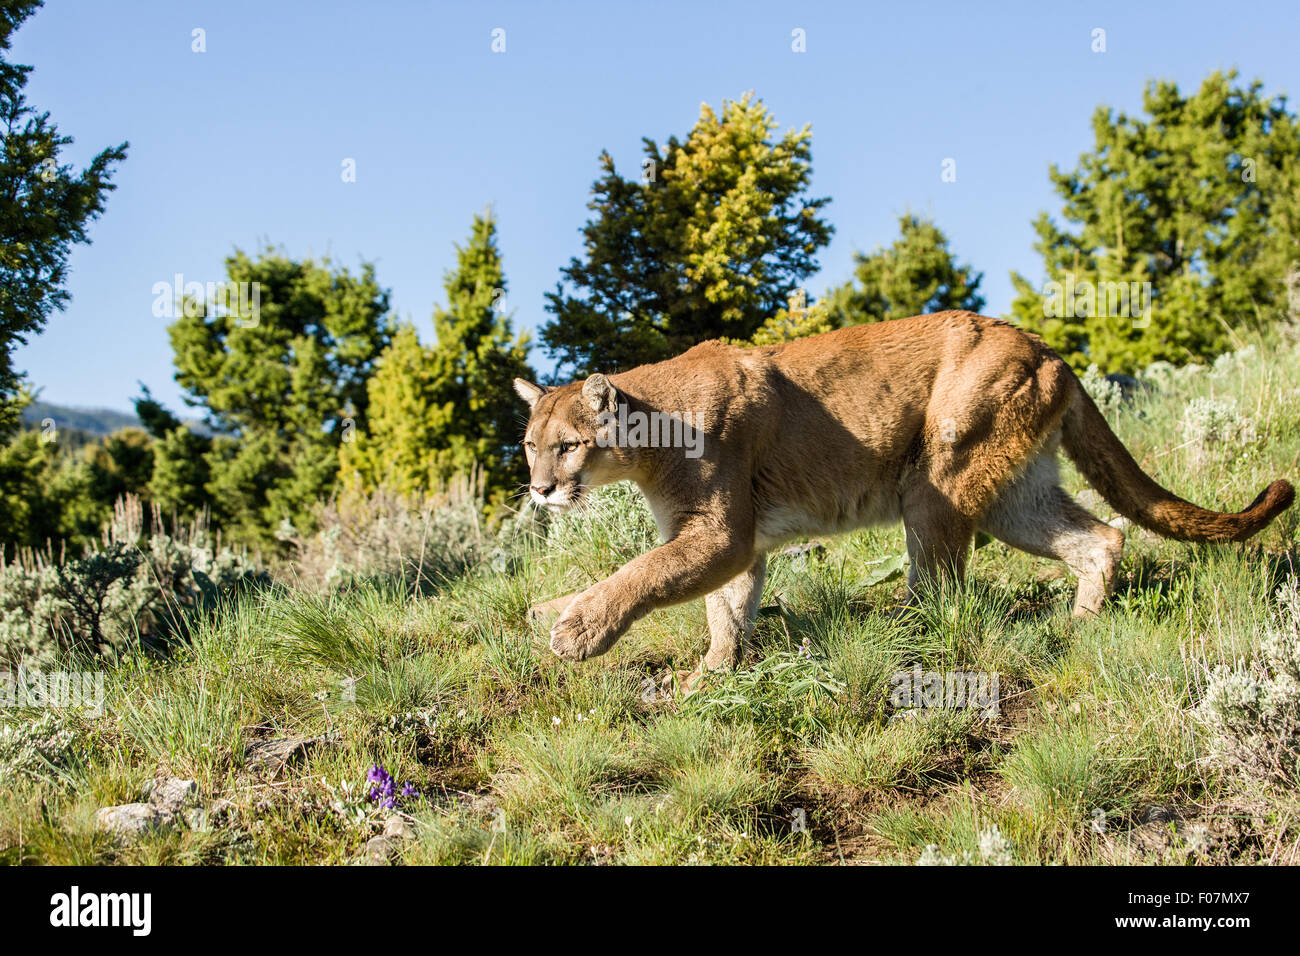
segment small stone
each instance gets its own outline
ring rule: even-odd
[[[1144,816],[1144,822],[1151,823],[1165,824],[1177,820],[1176,815],[1167,808],[1159,805],[1152,805],[1146,809]]]
[[[390,836],[382,835],[371,838],[367,843],[365,850],[365,865],[388,865],[390,861],[390,856],[396,852],[401,843],[400,839]]]
[[[491,795],[485,794],[479,794],[472,797],[469,804],[469,808],[472,813],[483,814],[488,814],[492,813],[497,809],[498,805],[496,798]]]
[[[150,803],[162,810],[175,814],[197,804],[200,795],[196,781],[170,777],[154,781],[150,786],[148,795]]]
[[[792,558],[811,558],[821,559],[825,558],[827,551],[826,545],[819,541],[810,541],[802,544],[786,547],[780,554]]]
[[[210,823],[215,826],[229,821],[237,811],[237,804],[230,800],[222,798],[213,802],[207,809],[207,816]]]
[[[1075,497],[1076,502],[1082,507],[1088,510],[1096,510],[1100,508],[1104,505],[1104,499],[1094,490],[1090,488],[1085,488],[1078,493]]]
[[[387,818],[382,836],[403,840],[409,840],[415,838],[415,831],[406,819],[397,815],[392,815]]]
[[[323,742],[323,737],[298,737],[254,742],[247,745],[245,753],[246,765],[252,770],[273,774],[302,762],[312,749]]]
[[[97,827],[108,831],[121,838],[129,838],[161,830],[171,826],[175,819],[175,815],[150,803],[134,803],[103,808],[97,811],[95,819]]]

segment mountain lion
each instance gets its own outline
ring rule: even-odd
[[[630,478],[646,496],[665,543],[588,588],[532,610],[559,614],[550,632],[553,652],[574,661],[605,653],[636,620],[657,608],[705,596],[711,644],[696,673],[733,666],[752,630],[763,585],[766,551],[792,538],[841,532],[902,518],[910,564],[908,598],[942,578],[959,579],[978,529],[1031,554],[1062,561],[1078,580],[1074,614],[1096,614],[1116,581],[1124,534],[1087,513],[1059,484],[1056,452],[1061,446],[1087,480],[1119,513],[1151,532],[1186,541],[1242,541],[1264,528],[1295,497],[1291,483],[1275,480],[1241,513],[1208,511],[1179,498],[1150,479],[1121,444],[1070,368],[1039,339],[1004,322],[960,310],[839,329],[777,346],[742,348],[707,341],[670,360],[553,389],[516,379],[515,388],[531,409],[524,442],[534,503],[550,508],[570,507],[590,488]]]

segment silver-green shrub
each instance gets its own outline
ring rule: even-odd
[[[938,844],[927,844],[917,862],[917,866],[951,866],[974,865],[1007,866],[1014,863],[1012,844],[1003,836],[997,826],[993,826],[980,832],[978,839],[978,853],[973,853],[967,849],[958,854],[944,854]]]
[[[1288,787],[1300,786],[1300,585],[1294,575],[1277,591],[1278,611],[1265,636],[1257,660],[1231,667],[1222,664],[1214,670],[1197,713],[1208,733],[1211,757],[1221,765],[1256,779],[1263,779]]]
[[[1183,440],[1193,445],[1212,445],[1240,447],[1255,443],[1258,439],[1258,430],[1254,420],[1238,413],[1235,401],[1227,401],[1204,397],[1191,399],[1184,412],[1182,424]]]
[[[1080,379],[1082,385],[1102,413],[1109,417],[1120,409],[1123,403],[1123,391],[1118,384],[1108,379],[1102,374],[1098,365],[1091,364]]]
[[[632,482],[619,482],[586,494],[577,507],[549,516],[546,528],[547,549],[556,552],[607,552],[626,560],[659,545],[659,533],[646,500]]]
[[[284,575],[298,585],[319,590],[368,579],[399,578],[414,586],[418,582],[436,582],[474,567],[493,551],[495,542],[484,526],[481,490],[473,479],[463,480],[443,491],[420,496],[405,495],[383,488],[365,492],[353,488],[316,508],[316,531],[303,536],[289,524],[282,526],[277,536],[293,545],[295,559]]]
[[[192,611],[238,588],[269,580],[255,568],[248,555],[219,545],[201,520],[165,534],[158,514],[154,513],[146,527],[144,510],[137,499],[120,500],[100,546],[77,558],[27,552],[8,562],[0,561],[0,667],[51,664],[70,652],[105,653],[142,639],[164,639],[174,634]]]
[[[0,711],[0,780],[13,781],[20,777],[35,779],[49,779],[76,761],[85,748],[63,715],[48,709],[34,717],[26,716],[9,719]]]

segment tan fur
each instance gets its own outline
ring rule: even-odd
[[[981,528],[1016,548],[1064,562],[1079,579],[1075,613],[1096,613],[1114,585],[1124,536],[1091,516],[1060,488],[1055,468],[1058,444],[1115,509],[1145,528],[1182,540],[1241,540],[1257,532],[1293,500],[1291,484],[1275,481],[1247,510],[1233,515],[1207,511],[1176,497],[1148,478],[1114,435],[1068,366],[1039,339],[997,319],[955,311],[842,329],[777,346],[742,349],[708,341],[668,361],[553,389],[515,382],[532,409],[525,439],[534,502],[552,507],[570,506],[588,488],[627,478],[637,483],[650,502],[665,542],[581,593],[552,601],[551,649],[574,661],[603,653],[639,618],[653,609],[706,596],[712,644],[701,666],[710,669],[734,665],[752,628],[762,584],[763,554],[790,538],[844,531],[902,518],[911,564],[909,594],[944,577],[961,577],[974,533]],[[703,454],[692,459],[679,447],[626,447],[618,427],[599,418],[622,404],[631,412],[695,413],[703,433]]]

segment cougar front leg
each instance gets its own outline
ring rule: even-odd
[[[605,653],[636,620],[655,609],[687,601],[706,595],[754,564],[752,531],[742,526],[722,528],[710,524],[684,529],[669,542],[635,559],[609,577],[576,597],[552,627],[550,645],[555,654],[570,660],[582,660]]]

